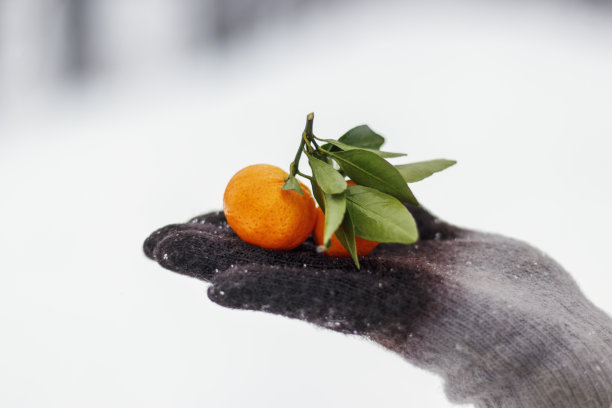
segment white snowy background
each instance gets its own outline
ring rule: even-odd
[[[30,14],[22,6],[4,7],[0,25],[0,407],[373,407],[449,407],[440,378],[414,367],[376,345],[277,316],[224,309],[207,300],[204,283],[164,270],[143,256],[141,244],[153,229],[220,208],[225,184],[237,170],[251,163],[272,163],[286,168],[294,155],[307,112],[315,111],[315,133],[332,138],[364,122],[387,138],[387,150],[408,152],[410,162],[440,157],[456,159],[459,164],[412,187],[422,203],[439,216],[455,224],[517,237],[541,248],[567,268],[590,300],[612,315],[611,192],[612,160],[612,12],[604,7],[578,2],[362,2],[315,6],[287,19],[273,19],[220,49],[210,46],[195,57],[184,58],[179,19],[167,1],[151,1],[143,17],[134,2],[107,2],[107,11],[123,16],[106,20],[112,32],[98,70],[88,82],[55,81],[52,61],[38,54],[16,23]]]

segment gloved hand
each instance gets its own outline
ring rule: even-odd
[[[258,310],[304,320],[332,330],[364,336],[398,353],[413,364],[442,375],[449,400],[459,403],[473,403],[476,407],[569,408],[610,408],[612,404],[612,319],[586,299],[570,276],[553,260],[527,244],[505,237],[458,228],[437,219],[420,207],[408,206],[419,226],[420,240],[414,245],[382,244],[361,261],[361,270],[356,270],[351,260],[332,258],[315,251],[316,245],[310,240],[292,251],[270,251],[244,243],[229,227],[222,213],[213,213],[197,217],[187,223],[166,226],[153,233],[144,243],[145,254],[165,268],[209,282],[208,297],[222,306],[239,309]]]

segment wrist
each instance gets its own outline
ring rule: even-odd
[[[454,402],[473,404],[477,407],[501,407],[610,408],[612,401],[612,320],[585,300],[582,305],[559,313],[557,318],[551,320],[548,315],[521,308],[479,307],[473,302],[467,308],[449,304],[438,307],[428,319],[423,320],[412,333],[370,337],[384,346],[400,354],[412,363],[442,376],[449,399]]]

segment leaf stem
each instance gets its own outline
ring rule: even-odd
[[[310,176],[299,171],[297,171],[297,174],[307,179],[312,181],[313,179],[314,178]]]

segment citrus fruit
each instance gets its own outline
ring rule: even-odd
[[[225,190],[223,201],[223,209],[228,223],[235,233],[244,241],[267,249],[288,250],[295,248],[304,242],[312,232],[316,219],[315,204],[310,191],[307,187],[300,183],[304,195],[292,190],[281,190],[289,174],[275,166],[264,164],[256,164],[244,168],[236,173],[229,182]]]
[[[313,237],[317,245],[323,245],[324,223],[325,216],[323,212],[320,208],[316,208],[317,216]],[[329,256],[336,257],[350,257],[349,253],[342,245],[336,236],[336,234],[333,234],[331,240],[330,239],[331,244],[330,248],[325,251]],[[370,241],[356,236],[356,247],[358,256],[364,256],[370,253],[379,243],[374,241]]]

